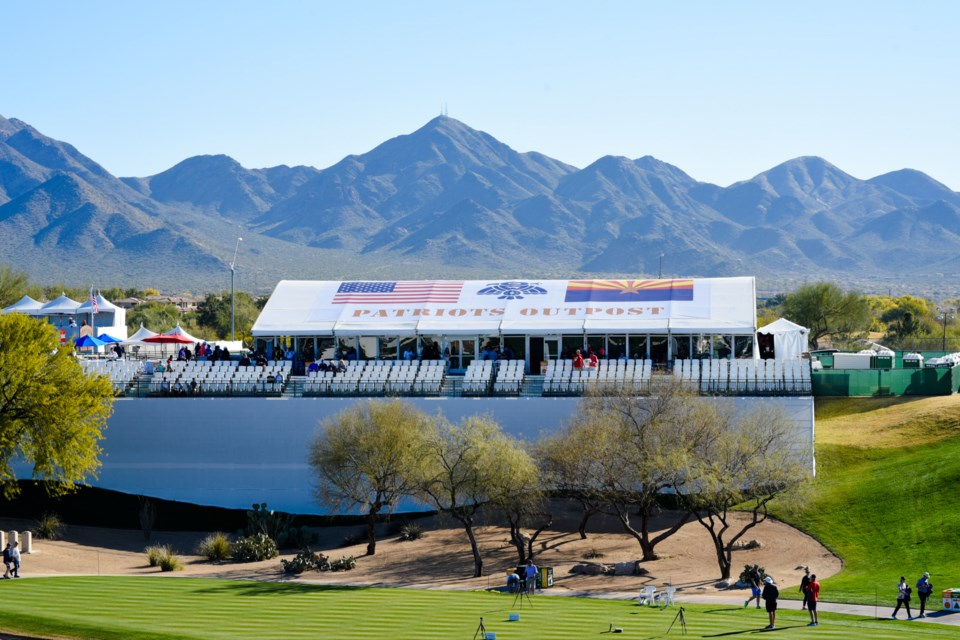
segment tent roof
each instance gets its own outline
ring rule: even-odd
[[[37,315],[65,315],[76,314],[80,304],[64,294],[59,297],[45,304],[37,311]]]
[[[758,329],[758,333],[768,334],[787,333],[798,331],[805,335],[809,334],[809,329],[783,318],[781,318],[763,327]]]
[[[123,341],[125,344],[142,342],[141,341],[148,337],[151,337],[157,335],[157,333],[145,328],[141,322],[140,328],[131,336],[127,339]]]
[[[185,331],[178,322],[175,328],[163,333],[170,336],[176,335],[189,340],[191,342],[195,343],[200,342],[204,342],[204,340],[195,337]]]
[[[43,303],[35,300],[28,295],[24,295],[21,299],[6,308],[2,309],[3,314],[17,312],[31,314],[43,307]]]
[[[657,280],[550,280],[396,281],[280,281],[254,325],[252,332],[257,337],[328,335],[465,335],[589,333],[699,333],[752,334],[756,331],[755,286],[753,277]]]
[[[109,311],[115,311],[121,308],[106,300],[99,292],[95,296],[100,312]],[[78,309],[78,313],[92,313],[92,302],[88,299],[80,305]]]

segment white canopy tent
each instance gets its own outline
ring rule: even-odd
[[[777,359],[787,359],[799,357],[808,350],[808,341],[809,329],[783,318],[781,318],[761,328],[756,332],[773,336],[775,355]]]
[[[0,313],[4,314],[13,313],[23,313],[29,315],[34,315],[43,307],[43,303],[35,300],[28,295],[24,295],[22,298],[13,304],[3,309]]]
[[[142,342],[146,338],[155,336],[157,333],[145,328],[141,322],[140,328],[131,336],[125,340],[123,340],[123,344],[128,345],[136,345],[151,344]]]
[[[753,277],[657,280],[439,281],[356,282],[352,281],[280,281],[251,330],[254,337],[332,336],[489,335],[505,334],[612,333],[634,332],[689,334],[707,333],[753,335],[756,330],[755,289]]]

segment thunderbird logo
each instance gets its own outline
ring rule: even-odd
[[[547,289],[528,282],[517,282],[511,281],[491,284],[481,289],[476,293],[479,295],[496,295],[499,300],[513,300],[524,299],[525,296],[547,294]]]

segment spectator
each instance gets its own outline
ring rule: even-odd
[[[807,591],[807,586],[810,581],[810,571],[808,566],[803,567],[804,575],[801,580],[799,590],[802,595],[802,610],[806,609],[807,603],[806,595]]]
[[[11,563],[12,565],[11,570],[13,578],[19,578],[19,572],[21,561],[21,555],[19,549],[19,542],[14,541],[10,550]]]
[[[820,585],[815,574],[812,574],[806,587],[804,598],[810,613],[811,623],[807,626],[818,626],[819,622],[818,619],[817,604],[819,599],[820,589]]]
[[[756,598],[756,607],[757,609],[761,608],[760,603],[763,581],[762,575],[758,565],[755,563],[749,572],[749,580],[751,588],[751,597],[745,601],[744,608],[747,608],[752,600]]]
[[[905,577],[902,576],[898,585],[897,604],[895,609],[891,617],[896,620],[897,614],[902,605],[905,609],[908,616],[908,620],[913,618],[910,609],[911,588],[907,582]]]
[[[583,369],[584,365],[584,359],[580,350],[578,349],[575,353],[573,360],[573,367],[575,370],[579,370]]]
[[[777,600],[779,596],[779,591],[771,576],[766,576],[764,580],[764,586],[762,592],[762,597],[765,602],[766,610],[768,613],[770,624],[765,628],[770,630],[775,629],[776,614],[777,608]]]
[[[918,580],[916,585],[917,589],[917,593],[920,600],[920,609],[918,617],[921,618],[925,618],[925,609],[926,601],[933,591],[933,587],[929,580],[930,576],[929,572],[925,572],[922,577]]]
[[[524,583],[523,588],[529,593],[535,593],[536,585],[536,578],[539,572],[537,566],[533,563],[532,559],[528,559],[526,569],[525,567]]]

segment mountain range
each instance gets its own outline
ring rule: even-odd
[[[695,180],[679,168],[648,156],[637,159],[606,156],[581,169],[535,152],[520,153],[487,134],[443,115],[410,134],[394,138],[361,155],[351,155],[325,170],[305,166],[247,169],[226,155],[191,157],[155,176],[117,178],[69,144],[45,136],[25,122],[0,116],[0,258],[40,282],[157,287],[180,292],[227,289],[237,237],[243,237],[236,263],[237,286],[252,291],[269,290],[278,279],[531,278],[586,276],[711,276],[755,274],[769,284],[819,279],[882,284],[945,280],[960,264],[960,195],[920,171],[905,169],[861,181],[819,157],[799,157],[727,188]]]

